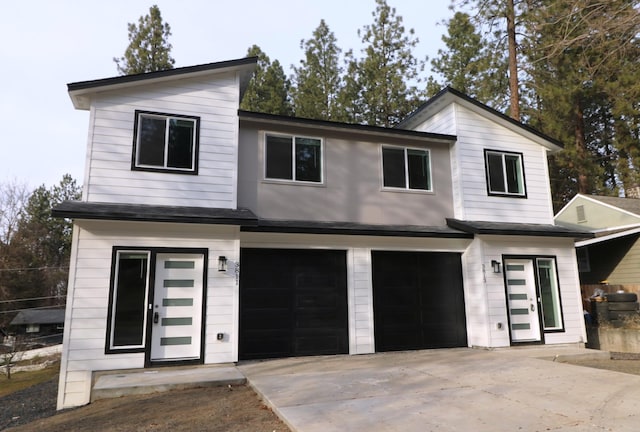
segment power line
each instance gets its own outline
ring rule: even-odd
[[[51,267],[46,266],[42,267],[21,268],[7,269],[0,269],[0,272],[15,272],[23,271],[44,270],[67,270],[70,268],[68,267]]]
[[[4,314],[18,312],[33,310],[51,309],[55,308],[59,309],[65,306],[63,305],[56,305],[52,306],[47,306],[30,308],[20,309],[5,311],[0,311],[0,314]]]
[[[22,299],[6,300],[1,300],[0,303],[7,303],[20,302],[36,300],[40,300],[57,298],[66,297],[66,295],[61,295],[59,296],[50,296],[44,297],[26,298]]]

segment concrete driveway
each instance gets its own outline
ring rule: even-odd
[[[566,347],[544,347],[535,349],[511,349],[491,351],[471,349],[448,349],[366,355],[294,358],[242,363],[238,366],[251,385],[292,429],[299,432],[362,431],[458,431],[490,432],[539,431],[640,431],[640,376],[569,365],[556,361],[567,355],[586,355],[589,350]]]

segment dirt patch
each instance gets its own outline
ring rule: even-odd
[[[640,359],[628,359],[621,356],[623,358],[616,358],[600,360],[565,360],[564,363],[580,366],[589,367],[631,374],[640,375]]]
[[[280,432],[291,430],[277,418],[273,412],[264,405],[248,386],[233,386],[231,387],[212,387],[174,391],[149,395],[130,396],[113,399],[100,400],[84,407],[60,412],[53,416],[10,429],[13,432],[42,431],[56,432],[87,431],[151,431],[155,432],[174,431],[231,431]]]

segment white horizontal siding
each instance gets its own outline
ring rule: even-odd
[[[467,337],[467,342],[469,346],[474,346],[485,347],[492,346],[489,336],[489,314],[490,314],[485,283],[485,278],[486,274],[483,270],[483,261],[482,248],[480,243],[475,240],[469,247],[462,256],[462,260],[464,284],[464,294]]]
[[[483,263],[488,268],[492,259],[502,261],[502,255],[527,256],[556,256],[557,267],[564,324],[564,333],[545,333],[545,340],[546,344],[561,343],[586,343],[586,336],[577,268],[577,263],[572,239],[564,239],[532,237],[512,237],[500,236],[492,237],[482,236],[475,241],[483,243]],[[511,345],[507,326],[506,295],[502,274],[493,274],[489,268],[486,272],[486,286],[489,309],[489,316],[490,346],[496,347]],[[476,264],[476,268],[468,268],[469,272],[482,273],[482,268]],[[497,323],[502,323],[502,329],[497,328]]]
[[[371,268],[371,250],[367,248],[350,249],[348,256],[349,288],[349,306],[350,354],[358,354],[371,353],[375,352],[374,337],[373,314],[373,306]]]
[[[443,134],[454,135],[456,134],[456,115],[453,104],[450,104],[429,118],[418,126],[415,130],[426,132]]]
[[[238,83],[234,74],[222,74],[215,78],[204,82],[199,79],[175,81],[158,85],[140,86],[133,90],[121,90],[96,96],[92,103],[89,135],[87,172],[83,200],[98,202],[229,208],[236,208]],[[200,117],[198,175],[137,171],[131,169],[133,145],[135,110],[151,111]]]
[[[546,150],[541,146],[473,112],[466,108],[455,104],[457,127],[456,134],[458,138],[456,147],[458,170],[453,174],[459,178],[454,179],[454,185],[459,185],[461,198],[459,205],[456,209],[456,217],[469,220],[550,224],[553,220],[547,167]],[[487,189],[484,156],[484,149],[490,149],[522,153],[527,197],[519,198],[489,196]]]
[[[65,341],[61,366],[59,408],[88,403],[89,386],[77,377],[86,377],[90,380],[92,371],[108,369],[112,370],[144,367],[144,354],[105,354],[106,329],[107,325],[112,252],[113,246],[134,247],[148,247],[201,248],[209,250],[206,308],[205,363],[230,362],[237,360],[237,327],[238,289],[234,279],[217,271],[217,257],[222,254],[230,260],[238,260],[239,247],[237,228],[155,223],[103,222],[78,221],[74,230],[74,248],[70,275],[67,319],[65,327]],[[225,340],[219,341],[214,337],[218,333],[225,333]]]

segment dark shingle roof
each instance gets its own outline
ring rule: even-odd
[[[65,313],[65,309],[49,309],[47,310],[25,310],[18,313],[15,318],[11,321],[10,325],[42,324],[57,324],[64,323]]]
[[[466,221],[455,219],[447,219],[447,225],[452,228],[475,234],[502,235],[534,236],[551,237],[558,237],[581,238],[583,239],[592,238],[593,234],[587,231],[578,230],[550,224],[537,224],[515,223],[476,221]]]
[[[305,221],[279,220],[259,220],[257,225],[253,226],[242,226],[240,231],[247,232],[263,232],[309,234],[363,235],[378,236],[419,237],[448,238],[473,238],[473,235],[445,226],[425,226],[403,225],[378,225],[347,222],[327,222]]]
[[[635,214],[640,216],[640,199],[632,198],[615,197],[607,196],[585,195],[587,197],[595,200],[618,208]]]
[[[248,209],[235,209],[169,206],[134,204],[122,204],[76,201],[65,201],[52,209],[52,216],[79,219],[117,220],[138,221],[216,224],[240,225],[249,224],[255,224],[257,220],[256,216]]]

